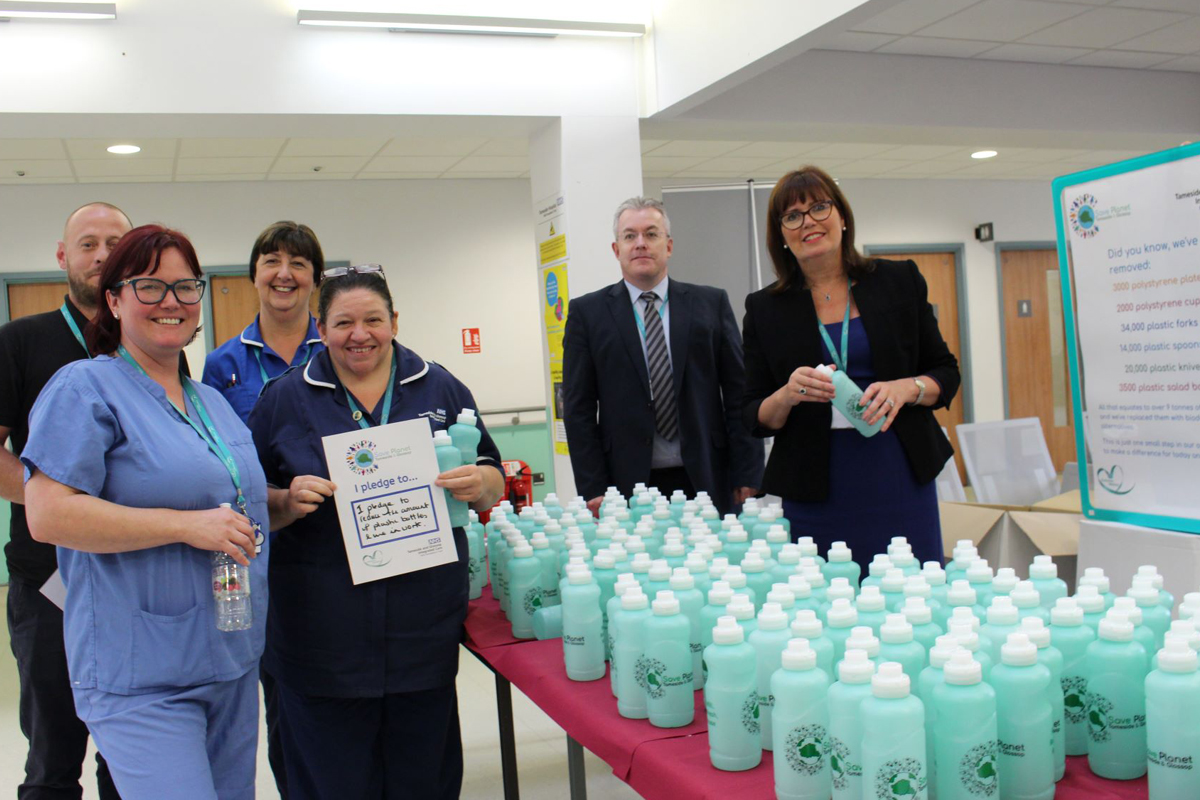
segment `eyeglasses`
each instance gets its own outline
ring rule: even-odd
[[[374,274],[386,281],[383,265],[370,263],[366,264],[354,265],[329,269],[323,271],[322,276],[322,280],[332,279],[345,276],[353,273],[362,274]]]
[[[834,208],[834,204],[825,200],[812,204],[807,211],[794,210],[784,215],[781,220],[782,226],[789,230],[797,230],[803,226],[805,216],[809,216],[815,221],[823,221],[830,216]]]
[[[201,279],[182,279],[169,284],[161,280],[153,278],[134,278],[117,282],[112,288],[116,290],[127,285],[132,286],[137,300],[143,304],[152,305],[162,302],[168,290],[172,292],[179,303],[186,305],[193,305],[200,302],[205,292],[206,281]]]

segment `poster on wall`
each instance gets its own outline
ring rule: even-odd
[[[535,226],[538,255],[543,326],[547,344],[549,384],[551,388],[550,425],[554,454],[565,456],[569,454],[563,417],[562,375],[563,369],[563,340],[568,310],[568,246],[564,197],[558,192],[535,204]]]
[[[1200,145],[1190,145],[1055,179],[1053,183],[1059,254],[1076,420],[1076,440],[1084,514],[1091,518],[1200,534],[1200,331]]]

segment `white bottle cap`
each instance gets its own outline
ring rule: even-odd
[[[970,607],[961,606],[953,609],[948,619],[948,623],[953,622],[969,625],[974,632],[979,633],[981,629],[980,619],[974,614]]]
[[[1184,637],[1192,648],[1200,652],[1200,632],[1197,632],[1195,619],[1179,619],[1171,621],[1167,634],[1172,635],[1178,635]]]
[[[694,551],[685,558],[684,566],[693,576],[702,573],[707,574],[708,569],[708,565],[703,555]]]
[[[733,616],[740,621],[755,619],[755,610],[754,605],[750,600],[748,595],[742,594],[734,594],[732,598],[726,607],[727,613]]]
[[[901,644],[913,641],[913,627],[907,620],[904,614],[887,614],[885,623],[880,627],[880,641],[892,644]]]
[[[903,593],[906,598],[914,597],[927,598],[931,597],[932,593],[931,588],[924,577],[919,574],[906,577],[903,589]]]
[[[867,626],[854,626],[849,636],[845,641],[845,647],[847,651],[853,649],[865,651],[873,658],[879,654],[880,641],[874,634],[872,629]]]
[[[1051,643],[1051,634],[1043,619],[1037,616],[1030,616],[1021,620],[1020,624],[1020,628],[1039,649],[1049,647]]]
[[[917,596],[912,597],[906,597],[905,602],[901,609],[903,615],[912,626],[930,624],[932,620],[932,611],[926,602],[924,598]]]
[[[1085,614],[1073,597],[1061,597],[1056,600],[1055,606],[1050,611],[1051,624],[1056,627],[1076,627],[1083,624]]]
[[[759,522],[768,524],[772,523],[782,515],[781,510],[772,506],[768,506],[758,511],[757,517]]]
[[[819,568],[819,566],[816,562],[815,558],[810,556],[804,555],[802,551],[802,556],[799,562],[799,571],[802,572],[806,569],[811,568]],[[796,547],[801,547],[798,543]]]
[[[834,628],[850,628],[857,624],[857,610],[848,600],[842,599],[838,599],[833,602],[826,615],[826,621],[829,627]]]
[[[961,649],[957,639],[949,633],[935,638],[935,644],[929,651],[929,662],[931,667],[938,668],[943,668],[951,657],[954,651]]]
[[[654,528],[653,522],[644,517],[635,525],[634,534],[644,539],[652,536]]]
[[[815,559],[818,555],[818,548],[811,537],[798,537],[796,544],[800,551],[802,558],[811,558]]]
[[[811,670],[816,667],[817,660],[816,653],[806,638],[791,638],[781,656],[781,666],[785,669],[797,671]]]
[[[1013,590],[1019,581],[1014,569],[1009,567],[1002,567],[997,570],[992,582],[993,591],[999,594],[1007,595]]]
[[[864,650],[847,650],[844,657],[838,665],[838,678],[842,683],[851,684],[865,684],[869,682],[875,670],[875,664]]]
[[[711,506],[707,506],[700,511],[700,518],[706,521],[714,520],[718,520],[720,517],[719,513],[715,507]]]
[[[1098,567],[1089,567],[1085,569],[1083,577],[1079,581],[1079,587],[1091,585],[1096,587],[1100,594],[1104,594],[1110,592],[1110,582],[1105,574],[1103,569]]]
[[[931,586],[945,585],[946,581],[946,575],[945,571],[940,564],[934,561],[929,561],[924,564],[922,570],[922,575]]]
[[[677,592],[690,590],[695,588],[695,584],[694,579],[688,569],[682,567],[673,569],[669,581],[671,590]]]
[[[1082,584],[1077,587],[1076,594],[1074,598],[1079,606],[1084,612],[1089,614],[1102,613],[1105,609],[1105,600],[1101,595],[1098,587],[1094,584]]]
[[[665,590],[658,591],[652,605],[652,609],[655,616],[668,616],[680,613],[680,604],[673,591]]]
[[[712,561],[710,565],[710,572],[714,569],[719,570],[719,574],[723,574],[728,569],[730,565],[727,557],[723,556],[716,556]]]
[[[499,504],[499,508],[504,514],[512,513],[513,509],[513,505],[508,499],[502,500]]]
[[[853,601],[855,597],[855,590],[847,578],[836,577],[831,581],[826,594],[827,600],[831,603],[835,600],[841,598]]]
[[[976,661],[970,652],[964,649],[956,647],[949,656],[943,667],[943,671],[945,682],[952,685],[974,685],[982,682],[982,665]]]
[[[993,578],[993,572],[986,560],[978,558],[971,562],[966,572],[967,579],[971,584],[990,583]]]
[[[729,645],[742,643],[744,639],[744,630],[735,617],[726,615],[718,618],[717,623],[713,630],[713,640],[715,644]]]
[[[761,630],[782,630],[788,625],[788,619],[786,613],[784,613],[780,604],[772,602],[765,602],[758,614],[758,628]]]
[[[806,638],[818,638],[822,635],[824,627],[814,610],[808,609],[800,609],[797,613],[791,624],[791,630],[794,635]]]
[[[1134,625],[1127,615],[1114,607],[1100,621],[1098,627],[1098,634],[1100,639],[1118,642],[1133,641]]]
[[[528,558],[533,556],[533,547],[528,543],[523,541],[515,545],[513,552],[514,558]]]
[[[645,609],[650,605],[647,597],[639,587],[630,587],[621,597],[621,608],[624,610],[636,610]]]
[[[914,555],[910,545],[905,544],[894,548],[889,547],[889,557],[897,567],[906,567],[917,564],[917,560]]]
[[[884,610],[886,606],[886,602],[880,591],[879,587],[875,585],[871,585],[863,587],[856,599],[856,607],[859,612],[876,612]]]
[[[592,572],[585,567],[577,569],[572,569],[568,570],[568,583],[571,585],[580,585],[587,584],[592,582]]]
[[[708,604],[715,606],[727,606],[731,600],[734,592],[727,582],[721,581],[716,581],[712,585],[708,592]]]
[[[1143,614],[1135,599],[1130,597],[1119,597],[1114,600],[1113,608],[1122,611],[1128,616],[1129,620],[1135,627],[1143,624]]]
[[[1137,576],[1148,576],[1153,578],[1155,588],[1159,589],[1163,589],[1163,578],[1159,573],[1155,565],[1142,565],[1138,567]]]
[[[648,555],[644,540],[640,536],[634,535],[626,538],[624,542],[624,546],[628,552],[635,555],[644,554]],[[619,536],[622,532],[614,532],[614,540],[618,540]]]
[[[976,604],[977,600],[977,593],[967,580],[958,579],[953,581],[947,592],[947,602],[952,606],[972,606]]]
[[[771,590],[767,593],[766,602],[778,604],[785,611],[794,607],[795,601],[795,596],[786,584],[774,584]]]
[[[1191,648],[1183,637],[1168,635],[1164,643],[1164,647],[1157,652],[1158,669],[1164,672],[1179,673],[1195,673],[1200,665],[1196,651]]]
[[[788,565],[797,565],[801,556],[798,548],[793,544],[788,543],[783,545],[780,549],[777,559],[779,564]]]
[[[973,653],[979,650],[979,638],[969,624],[951,621],[949,623],[950,633],[955,639],[958,644]]]
[[[671,567],[664,559],[652,561],[648,574],[649,580],[657,582],[666,582],[670,580],[671,574]]]
[[[832,377],[833,373],[833,369],[829,366],[825,365],[819,365],[813,369],[820,374],[825,377]]]
[[[1149,576],[1135,576],[1132,588],[1127,591],[1126,596],[1133,599],[1139,607],[1149,607],[1159,605],[1159,591],[1149,584]]]
[[[530,538],[530,544],[533,549],[548,549],[550,545],[549,541],[543,531],[535,531]]]
[[[679,541],[665,543],[661,551],[663,556],[667,558],[681,558],[685,556],[686,552],[684,545]]]
[[[1029,569],[1029,575],[1030,579],[1053,579],[1058,577],[1058,570],[1050,555],[1036,555]]]
[[[471,523],[478,523],[479,519],[478,513],[473,509],[468,509],[468,518]]]
[[[903,671],[902,665],[897,662],[883,662],[878,668],[871,681],[872,693],[874,697],[889,699],[906,698],[910,693],[910,679]]]
[[[888,570],[881,580],[880,587],[882,591],[892,593],[902,593],[904,590],[906,578],[902,570],[893,568]]]
[[[616,585],[640,586],[640,584],[634,574],[627,572],[623,573],[619,573],[618,576]]]
[[[884,554],[876,554],[868,566],[868,576],[882,578],[888,570],[894,567],[890,559]]]
[[[528,520],[533,520],[536,515],[536,510],[531,506],[524,506],[519,513],[519,519],[523,521]],[[448,433],[445,431],[440,431],[437,433],[444,433],[448,438]]]
[[[732,586],[735,590],[747,587],[747,578],[738,565],[730,565],[723,574],[722,578]]]
[[[773,544],[784,544],[789,543],[789,535],[782,525],[771,525],[766,535],[766,541]],[[799,551],[797,547],[797,556],[799,556]]]
[[[1001,646],[1001,660],[1003,664],[1010,666],[1028,666],[1037,663],[1037,647],[1023,630],[1008,635],[1006,642]]]
[[[809,583],[814,590],[826,587],[826,581],[819,567],[815,565],[807,566],[801,564],[801,574]]]
[[[841,563],[852,561],[852,551],[848,547],[844,541],[836,541],[831,543],[826,557],[828,562]]]
[[[811,597],[811,586],[807,580],[802,576],[797,574],[788,575],[788,586],[791,589],[797,600],[803,600]]]
[[[762,558],[758,553],[751,551],[744,556],[741,565],[742,571],[746,573],[760,573],[764,571],[766,567],[765,563]]]
[[[679,489],[677,489],[672,492],[670,499],[671,504],[681,504],[687,501],[686,493]]]
[[[986,613],[988,623],[992,625],[1016,625],[1019,621],[1019,611],[1011,597],[1003,595],[997,595],[993,600]]]
[[[890,553],[894,547],[903,547],[909,545],[907,538],[903,536],[893,536],[891,539],[887,549]]]
[[[562,533],[563,529],[561,524],[553,519],[549,519],[544,526],[544,531],[548,536],[555,535]],[[570,529],[577,531],[578,529],[574,527]]]
[[[439,430],[434,432],[433,437],[433,442],[435,447],[442,446],[453,446],[453,443],[447,430]],[[521,515],[524,519],[524,514]]]
[[[631,570],[635,573],[648,574],[652,564],[651,556],[645,552],[635,552],[630,563]]]

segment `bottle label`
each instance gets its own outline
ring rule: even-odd
[[[469,580],[473,583],[477,578],[479,567],[478,560],[474,557],[470,557],[468,560],[468,568]]]
[[[759,735],[761,732],[759,718],[760,720],[760,710],[757,691],[752,691],[747,697],[742,706],[742,722],[743,726],[749,734]]]
[[[842,790],[847,789],[849,780],[853,778],[861,778],[862,772],[861,764],[851,762],[849,746],[836,737],[831,737],[829,756],[832,784],[835,789]]]
[[[585,646],[587,641],[587,636],[574,636],[566,634],[562,636],[564,645],[579,646]]]
[[[1002,755],[1014,758],[1024,758],[1025,754],[1025,744],[1019,744],[1007,743],[1000,739],[999,744],[999,750]]]
[[[1075,724],[1084,722],[1086,716],[1087,696],[1087,679],[1082,676],[1062,676],[1061,681],[1064,697],[1065,718],[1068,723]]]
[[[788,766],[795,772],[802,775],[816,775],[824,768],[827,756],[831,748],[831,742],[824,726],[817,724],[796,727],[789,731],[785,739],[785,756]]]
[[[542,595],[542,590],[538,587],[534,587],[527,590],[523,598],[523,608],[528,615],[534,615],[535,611],[543,606]]]
[[[1111,738],[1113,731],[1144,729],[1145,725],[1145,714],[1138,714],[1127,716],[1116,716],[1112,714],[1113,708],[1113,703],[1103,696],[1094,692],[1089,692],[1087,709],[1088,729],[1091,741],[1098,743],[1108,742]]]
[[[769,708],[773,708],[775,701],[775,696],[771,694],[766,695],[758,694],[758,702],[761,709],[762,707]]]
[[[703,645],[699,642],[690,642],[690,649],[692,653],[698,653],[703,651]]]
[[[927,782],[922,762],[912,757],[887,761],[876,774],[875,785],[876,796],[881,800],[904,800],[924,796]]]
[[[658,659],[643,657],[636,662],[637,680],[639,686],[646,692],[648,697],[654,699],[659,699],[664,696],[667,688],[687,685],[690,689],[694,679],[694,674],[690,671],[680,674],[668,674],[666,665]]]
[[[1194,769],[1194,757],[1190,756],[1172,755],[1164,751],[1152,749],[1148,749],[1147,755],[1147,759],[1150,764],[1160,767],[1170,769],[1189,772]]]
[[[959,775],[962,787],[974,797],[995,797],[998,791],[997,764],[1000,741],[993,740],[978,745],[967,752],[959,763]]]

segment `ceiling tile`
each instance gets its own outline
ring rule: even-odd
[[[1160,53],[1146,53],[1130,51],[1110,50],[1098,50],[1066,63],[1073,65],[1135,69],[1145,68],[1156,65],[1173,58],[1173,56]]]
[[[139,156],[110,157],[103,159],[75,159],[74,164],[76,173],[81,179],[85,177],[140,176],[162,175],[169,179],[173,173],[174,160],[170,158],[143,158]]]
[[[893,54],[918,55],[967,58],[975,56],[995,47],[995,42],[937,38],[918,36],[909,36],[897,40],[880,48],[876,52]]]
[[[364,171],[355,176],[357,180],[385,180],[408,179],[433,180],[437,178],[440,173],[395,171],[396,172],[380,172],[376,173]]]
[[[191,175],[179,174],[175,177],[175,182],[222,182],[245,181],[261,181],[266,179],[266,171],[258,173],[202,174]]]
[[[1063,162],[1074,164],[1080,163],[1109,164],[1145,155],[1142,150],[1092,150],[1083,152],[1073,156],[1062,159]]]
[[[126,176],[112,176],[80,177],[78,182],[82,184],[93,184],[110,183],[114,184],[133,183],[162,183],[171,182],[172,179],[170,175],[128,175]]]
[[[461,158],[457,156],[378,156],[370,161],[362,171],[365,173],[400,172],[420,172],[429,175],[439,174],[454,165]]]
[[[281,148],[287,140],[283,138],[186,138],[180,140],[179,153],[180,158],[217,157],[235,157],[239,158],[260,157],[273,157],[279,154]]]
[[[71,159],[93,159],[174,158],[177,146],[177,139],[145,139],[134,137],[116,137],[107,139],[70,139],[65,142]],[[107,152],[105,148],[117,144],[135,144],[142,148],[141,152],[133,155],[118,156]]]
[[[869,170],[875,172],[889,172],[912,163],[906,160],[892,159],[889,157],[893,154],[890,151],[886,154],[889,158],[874,158],[862,159],[852,162],[847,166],[857,169]]]
[[[518,174],[529,168],[529,157],[517,156],[469,156],[460,160],[449,169],[449,173],[472,172],[478,173],[495,172],[513,172]]]
[[[643,170],[672,173],[680,170],[689,169],[705,161],[703,157],[644,155],[642,159]]]
[[[308,173],[319,175],[323,172],[346,173],[354,173],[361,169],[366,163],[368,159],[364,157],[324,155],[313,155],[305,157],[281,157],[277,159],[271,171],[273,176],[280,174],[293,174]],[[319,172],[313,169],[320,166]]]
[[[75,178],[41,178],[35,179],[12,176],[0,175],[0,185],[39,185],[62,184],[69,184],[76,183]]]
[[[897,34],[890,34],[855,31],[843,31],[820,41],[820,49],[827,49],[844,51],[869,52],[896,39]]]
[[[379,138],[293,138],[288,140],[282,152],[283,156],[367,156],[375,154],[388,140]]]
[[[0,159],[63,159],[67,154],[60,139],[0,139]]]
[[[763,157],[775,159],[785,158],[812,151],[826,144],[822,142],[781,142],[770,141],[766,142],[754,142],[726,154],[731,157]]]
[[[777,158],[764,157],[752,158],[729,156],[724,156],[705,161],[694,168],[699,169],[712,169],[745,173],[760,169],[774,162]]]
[[[737,141],[688,140],[674,140],[657,148],[652,152],[656,156],[694,156],[711,158],[726,154],[745,145],[749,142]]]
[[[903,0],[885,11],[852,27],[856,31],[896,34],[910,34],[974,4],[978,0]]]
[[[1200,72],[1200,56],[1187,56],[1178,58],[1150,67],[1150,69],[1159,70],[1166,70],[1186,72]]]
[[[265,174],[271,167],[274,157],[266,157],[240,158],[180,158],[177,163],[176,176],[188,175],[193,176],[227,174]]]
[[[1002,45],[977,56],[981,59],[1053,64],[1061,63],[1087,54],[1091,51],[1085,48],[1047,46],[1018,43]]]
[[[355,176],[355,172],[345,172],[337,171],[327,172],[323,171],[319,173],[286,173],[275,172],[268,174],[267,181],[318,181],[341,180],[352,180]]]
[[[1084,149],[1050,148],[998,148],[1000,157],[979,163],[1003,163],[1008,161],[1042,163],[1043,162],[1064,160],[1080,157],[1088,151]]]
[[[1081,14],[1087,10],[1084,6],[1061,3],[1038,2],[1034,0],[984,0],[979,3],[920,30],[921,35],[963,39],[1009,42],[1029,35],[1043,28]]]
[[[0,161],[0,178],[11,178],[19,180],[22,176],[18,176],[16,172],[23,172],[25,178],[33,179],[50,178],[66,178],[75,179],[69,161],[61,158],[54,160],[6,159]]]
[[[517,171],[512,171],[508,172],[447,172],[440,177],[443,179],[514,179],[521,176],[521,172]]]
[[[789,159],[777,162],[758,171],[759,174],[775,174],[779,176],[805,165],[814,165],[828,172],[850,162],[851,159],[832,157],[827,158],[823,157],[804,158],[803,160]]]
[[[967,165],[963,163],[957,163],[929,161],[923,161],[909,164],[891,171],[888,175],[898,177],[904,175],[914,174],[935,175],[947,174],[963,168]]]
[[[897,148],[897,145],[889,144],[865,143],[830,143],[814,151],[810,155],[823,160],[827,158],[834,159],[855,159],[872,157]]]
[[[1200,52],[1200,16],[1195,16],[1156,31],[1124,41],[1114,47],[1118,49],[1134,50],[1146,52],[1160,52],[1180,54],[1188,54]]]
[[[950,156],[956,153],[963,152],[963,148],[956,146],[922,145],[906,145],[887,151],[887,158],[894,159],[918,161]]]
[[[1114,6],[1184,12],[1194,14],[1198,12],[1195,0],[1115,0]]]
[[[471,155],[484,156],[505,156],[528,155],[529,143],[527,138],[520,137],[512,138],[494,138],[487,141],[481,146],[470,153]]]
[[[397,137],[389,142],[378,155],[385,156],[465,156],[478,148],[487,141],[485,137]]]
[[[667,143],[670,140],[646,139],[641,139],[641,152],[644,154],[653,150]]]
[[[1185,19],[1185,15],[1170,13],[1109,7],[1091,10],[1081,15],[1043,29],[1023,38],[1023,43],[1094,48],[1104,48]]]

